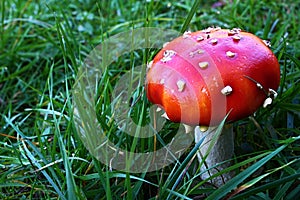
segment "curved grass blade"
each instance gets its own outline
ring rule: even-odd
[[[251,187],[266,177],[272,174],[277,171],[282,169],[288,166],[297,161],[299,161],[300,160],[296,159],[292,161],[271,171],[267,173],[261,175],[251,180],[239,187],[225,198],[228,199],[237,194]]]
[[[234,189],[247,178],[253,174],[255,172],[262,166],[267,162],[270,160],[280,152],[286,147],[289,145],[287,144],[281,146],[271,153],[257,162],[233,178],[224,185],[218,189],[213,192],[207,199],[208,200],[220,199],[224,197],[225,195],[229,193]]]

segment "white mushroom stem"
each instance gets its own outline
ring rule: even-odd
[[[201,178],[204,180],[219,172],[224,169],[228,168],[231,164],[229,160],[233,158],[234,152],[234,138],[232,125],[224,125],[222,132],[216,140],[214,140],[215,134],[217,127],[208,127],[208,129],[204,131],[200,130],[199,125],[195,129],[195,143],[199,142],[203,137],[205,137],[204,141],[200,147],[197,155],[199,163],[203,163],[201,166],[201,174],[202,172]],[[215,178],[211,180],[212,184],[218,187],[221,186],[229,180],[234,176],[234,172],[229,172]],[[204,163],[202,161],[207,153],[208,153]],[[218,164],[223,162],[228,161],[223,164],[219,165]],[[209,149],[211,144],[213,145],[209,152]],[[212,143],[215,142],[215,144]]]

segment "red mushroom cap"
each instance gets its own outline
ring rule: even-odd
[[[226,121],[235,121],[253,114],[264,102],[268,98],[273,95],[271,93],[278,89],[280,78],[280,66],[275,56],[264,41],[250,33],[244,32],[239,29],[234,29],[230,30],[217,28],[208,28],[208,29],[196,32],[187,32],[181,36],[166,44],[163,48],[155,57],[147,74],[146,81],[146,90],[149,101],[162,107],[171,121],[178,122],[182,122],[191,125],[217,125],[229,111],[230,113]]]

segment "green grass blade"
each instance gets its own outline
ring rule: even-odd
[[[166,188],[170,186],[172,186],[172,190],[174,190],[182,179],[182,178],[185,174],[185,169],[191,160],[195,157],[197,152],[199,149],[205,138],[204,136],[193,148],[180,165],[178,169],[174,171],[174,175],[173,173],[170,174],[168,179],[166,180],[170,180],[164,187]],[[227,117],[229,115],[227,115],[220,124],[216,130],[215,136],[214,139],[216,140],[221,133]],[[205,158],[204,157],[203,162],[205,161],[205,159],[209,153],[209,149],[208,151]],[[210,150],[211,149],[213,145],[213,141],[210,146]],[[169,194],[168,199],[172,197]],[[200,165],[203,164],[203,163],[200,163]]]
[[[251,187],[266,177],[290,165],[300,160],[297,159],[295,160],[294,160],[290,162],[275,169],[274,169],[267,173],[261,175],[249,181],[236,189],[230,194],[225,198],[231,198],[232,196],[237,194]]]
[[[20,136],[25,139],[26,143],[30,146],[38,156],[42,159],[44,163],[47,163],[46,159],[44,157],[40,152],[36,146],[29,140],[26,140],[27,137],[20,131],[18,127],[17,127],[5,116],[3,116],[5,120]],[[42,173],[54,189],[57,193],[61,199],[66,200],[61,188],[57,185],[48,173],[44,170],[41,170]],[[25,150],[27,154],[28,158],[30,158],[32,164],[34,164],[38,169],[43,167],[40,164],[29,149],[24,145]],[[56,178],[55,176],[56,180],[58,180],[57,176]],[[53,170],[52,172],[54,173]]]
[[[285,183],[280,189],[274,197],[273,200],[279,200],[283,199],[286,194],[288,190],[291,186],[293,183],[293,181],[288,181],[290,182]]]
[[[224,185],[211,194],[207,199],[208,200],[220,199],[230,192],[234,189],[247,178],[256,171],[267,162],[275,156],[285,148],[287,147],[287,144],[281,146],[262,159],[245,170],[233,178]]]
[[[272,12],[273,11],[269,10],[266,21],[263,32],[262,39],[268,39],[269,34],[271,27],[271,23],[272,17],[271,19],[272,13]]]
[[[194,15],[197,11],[198,10],[200,5],[201,5],[201,0],[195,0],[194,4],[193,5],[186,18],[186,19],[183,24],[180,32],[183,33],[186,31]]]
[[[289,193],[286,197],[285,199],[287,200],[291,200],[300,199],[300,186],[299,184],[296,188],[289,192]]]
[[[300,178],[300,172],[297,173],[289,176],[287,176],[282,178],[275,181],[270,182],[261,186],[251,189],[235,196],[231,198],[232,200],[237,199],[242,199],[250,196],[254,194],[256,194],[260,192],[266,191],[266,190],[274,188],[279,186],[290,181],[292,181],[296,180]]]

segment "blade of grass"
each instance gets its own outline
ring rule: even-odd
[[[4,25],[6,9],[5,4],[6,0],[3,0],[1,4],[1,8],[0,6],[1,12],[1,19],[0,23],[1,21],[0,28],[0,43],[1,41],[0,49],[2,49],[4,45]]]
[[[201,3],[201,0],[195,0],[195,1],[192,7],[187,16],[185,21],[184,22],[180,31],[182,33],[184,33],[187,29],[194,15],[197,11],[198,10]]]
[[[103,170],[102,170],[98,160],[95,160],[97,159],[93,157],[93,162],[96,168],[97,173],[97,177],[91,179],[100,179],[101,182],[105,190],[106,195],[106,199],[108,200],[112,200],[112,196],[110,182],[110,175],[109,177],[110,172],[107,168],[109,168],[106,166],[106,170],[104,173]],[[91,175],[85,175],[84,178],[89,176]],[[88,179],[82,179],[85,180],[90,180]]]
[[[271,25],[272,16],[272,12],[273,11],[269,10],[265,24],[262,37],[264,39],[268,39],[269,33],[270,33]]]
[[[224,185],[218,189],[213,192],[207,199],[208,200],[220,199],[223,197],[232,190],[234,189],[247,178],[256,171],[267,162],[289,145],[287,144],[281,146],[272,152],[268,155],[257,162],[233,178]]]
[[[290,200],[299,199],[300,197],[300,186],[299,184],[296,188],[289,192],[290,193],[286,196],[286,200]]]
[[[233,200],[238,199],[242,199],[250,196],[257,193],[265,191],[272,188],[279,187],[277,186],[287,182],[296,180],[300,178],[300,172],[297,173],[289,176],[287,176],[282,178],[268,183],[258,187],[252,189],[244,192],[241,194],[239,194],[231,198]]]
[[[78,193],[73,175],[71,166],[66,152],[67,150],[62,139],[62,135],[61,134],[59,125],[63,115],[59,115],[58,119],[57,117],[56,117],[54,105],[52,99],[53,101],[53,67],[50,68],[50,69],[48,81],[48,86],[50,105],[50,111],[54,112],[53,113],[52,115],[55,123],[55,134],[58,139],[58,143],[59,145],[60,151],[63,161],[66,175],[67,191],[67,198],[70,199],[77,199]],[[65,104],[62,109],[61,113],[63,113],[65,109],[67,104]]]
[[[185,170],[184,170],[188,164],[196,155],[196,154],[199,149],[205,138],[204,136],[194,147],[181,164],[177,170],[170,174],[168,179],[166,180],[170,180],[164,187],[166,188],[171,185],[172,185],[172,190],[174,190],[182,179],[183,176],[185,172]],[[213,139],[214,141],[210,143],[210,145],[207,152],[199,166],[201,166],[209,154],[209,152],[213,146],[217,139],[221,133],[227,117],[229,115],[227,115],[223,120],[218,127],[215,132],[215,135]],[[171,198],[170,194],[169,194],[167,199],[169,199]]]
[[[285,198],[283,197],[287,194],[286,193],[291,186],[292,186],[293,182],[294,181],[290,181],[286,183],[280,188],[280,189],[274,197],[273,200],[280,200]]]
[[[251,187],[266,177],[286,167],[300,160],[296,159],[292,161],[275,169],[274,169],[267,173],[261,175],[249,181],[236,189],[231,193],[228,195],[227,195],[226,199],[228,199],[237,194]]]
[[[46,159],[44,157],[40,152],[36,146],[29,140],[25,139],[28,138],[20,131],[18,127],[17,127],[12,123],[10,119],[9,119],[5,116],[2,117],[5,119],[6,123],[10,125],[26,142],[43,161],[45,163],[47,163]],[[53,180],[48,173],[44,170],[41,170],[42,173],[54,189],[57,193],[61,199],[66,200],[66,199],[61,189]],[[42,168],[41,164],[38,161],[28,149],[26,145],[24,145],[27,155],[30,159],[32,164],[33,163],[37,168]],[[51,171],[53,176],[54,173],[53,169],[49,168]],[[56,180],[59,180],[58,177],[54,176]]]
[[[80,194],[75,182],[74,176],[72,170],[71,164],[68,158],[66,146],[62,140],[61,129],[59,125],[62,118],[62,115],[57,118],[54,114],[53,116],[55,123],[55,131],[59,146],[64,165],[66,176],[67,191],[67,195],[68,199],[79,199],[81,195]],[[57,34],[59,38],[60,46],[63,53],[64,63],[66,73],[68,69],[68,57],[74,66],[76,66],[76,59],[74,55],[76,49],[72,48],[70,38],[75,45],[77,42],[71,30],[69,23],[66,23],[65,29],[58,20],[56,17]],[[51,110],[55,112],[53,101],[53,87],[52,89],[53,83],[53,68],[50,68],[48,83],[49,89],[48,87]],[[68,101],[69,97],[68,95],[66,102],[61,109],[60,113],[63,113],[70,101]],[[68,21],[66,16],[67,15],[63,14],[63,18]],[[68,29],[70,37],[69,38],[67,34]],[[66,84],[66,89],[68,92],[68,87]]]
[[[195,191],[199,188],[205,183],[210,180],[211,180],[216,177],[228,172],[231,171],[238,169],[241,167],[253,162],[267,155],[267,153],[263,153],[258,155],[250,158],[241,162],[237,163],[236,164],[225,169],[213,175],[208,179],[202,181],[193,186],[193,188],[188,192],[192,193],[196,193],[193,191]],[[201,174],[206,172],[207,171],[203,171],[202,173],[197,174],[197,176],[195,176],[189,181],[191,185],[193,179],[199,178]],[[206,170],[210,170],[210,167],[209,169]],[[223,161],[226,162],[228,161]],[[220,164],[222,164],[221,162]],[[214,165],[213,167],[215,167]]]

